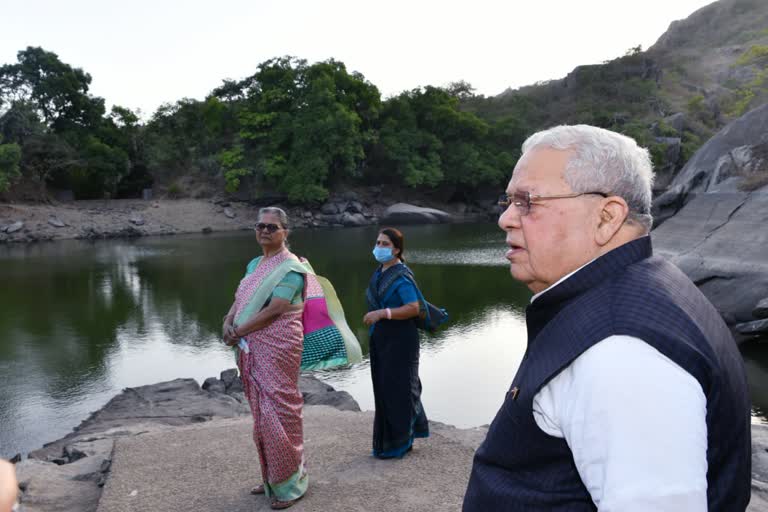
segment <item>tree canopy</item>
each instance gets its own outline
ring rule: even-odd
[[[636,48],[606,65],[578,67],[567,79],[488,98],[476,95],[471,84],[460,80],[441,87],[427,85],[383,99],[376,86],[335,59],[312,63],[293,57],[272,58],[258,65],[252,75],[240,80],[225,80],[204,99],[183,98],[161,106],[145,120],[127,108],[115,104],[108,113],[103,99],[90,94],[91,75],[62,61],[55,53],[31,46],[17,53],[17,61],[0,67],[0,193],[23,179],[37,184],[42,194],[51,189],[72,189],[77,198],[136,197],[154,182],[173,195],[183,192],[180,182],[196,180],[246,199],[279,196],[296,203],[322,203],[334,188],[344,185],[386,184],[426,191],[440,187],[460,195],[503,185],[514,167],[523,141],[531,132],[559,122],[583,122],[620,130],[653,143],[646,127],[637,119],[657,100],[654,65]],[[756,50],[754,59],[763,59],[763,54]]]

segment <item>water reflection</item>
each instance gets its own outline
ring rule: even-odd
[[[517,308],[495,306],[487,308],[470,317],[472,321],[460,322],[432,336],[423,335],[422,352],[420,371],[423,387],[423,403],[430,419],[452,424],[459,427],[468,427],[489,424],[502,402],[525,351],[525,329],[522,312]],[[354,396],[364,410],[373,410],[374,404],[369,365],[363,364],[349,371],[326,374],[324,379],[338,389],[345,390]]]

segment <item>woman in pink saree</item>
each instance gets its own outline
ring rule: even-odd
[[[266,494],[274,510],[291,507],[307,490],[308,478],[304,463],[304,456],[302,411],[303,401],[298,385],[303,345],[302,309],[305,280],[298,258],[289,251],[285,243],[288,235],[288,217],[280,208],[263,208],[259,213],[256,236],[264,254],[250,262],[245,276],[239,284],[233,304],[224,320],[223,331],[225,342],[229,345],[239,345],[238,362],[246,397],[249,402],[254,421],[253,437],[259,454],[263,483],[252,490],[252,494]]]

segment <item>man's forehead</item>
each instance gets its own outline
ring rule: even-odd
[[[520,190],[524,191],[536,188],[537,184],[562,182],[564,169],[570,155],[570,151],[547,148],[535,148],[522,155],[514,169],[507,190]]]

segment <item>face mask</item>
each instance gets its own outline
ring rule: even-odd
[[[394,258],[391,247],[375,247],[372,252],[376,260],[381,263],[386,263]]]

